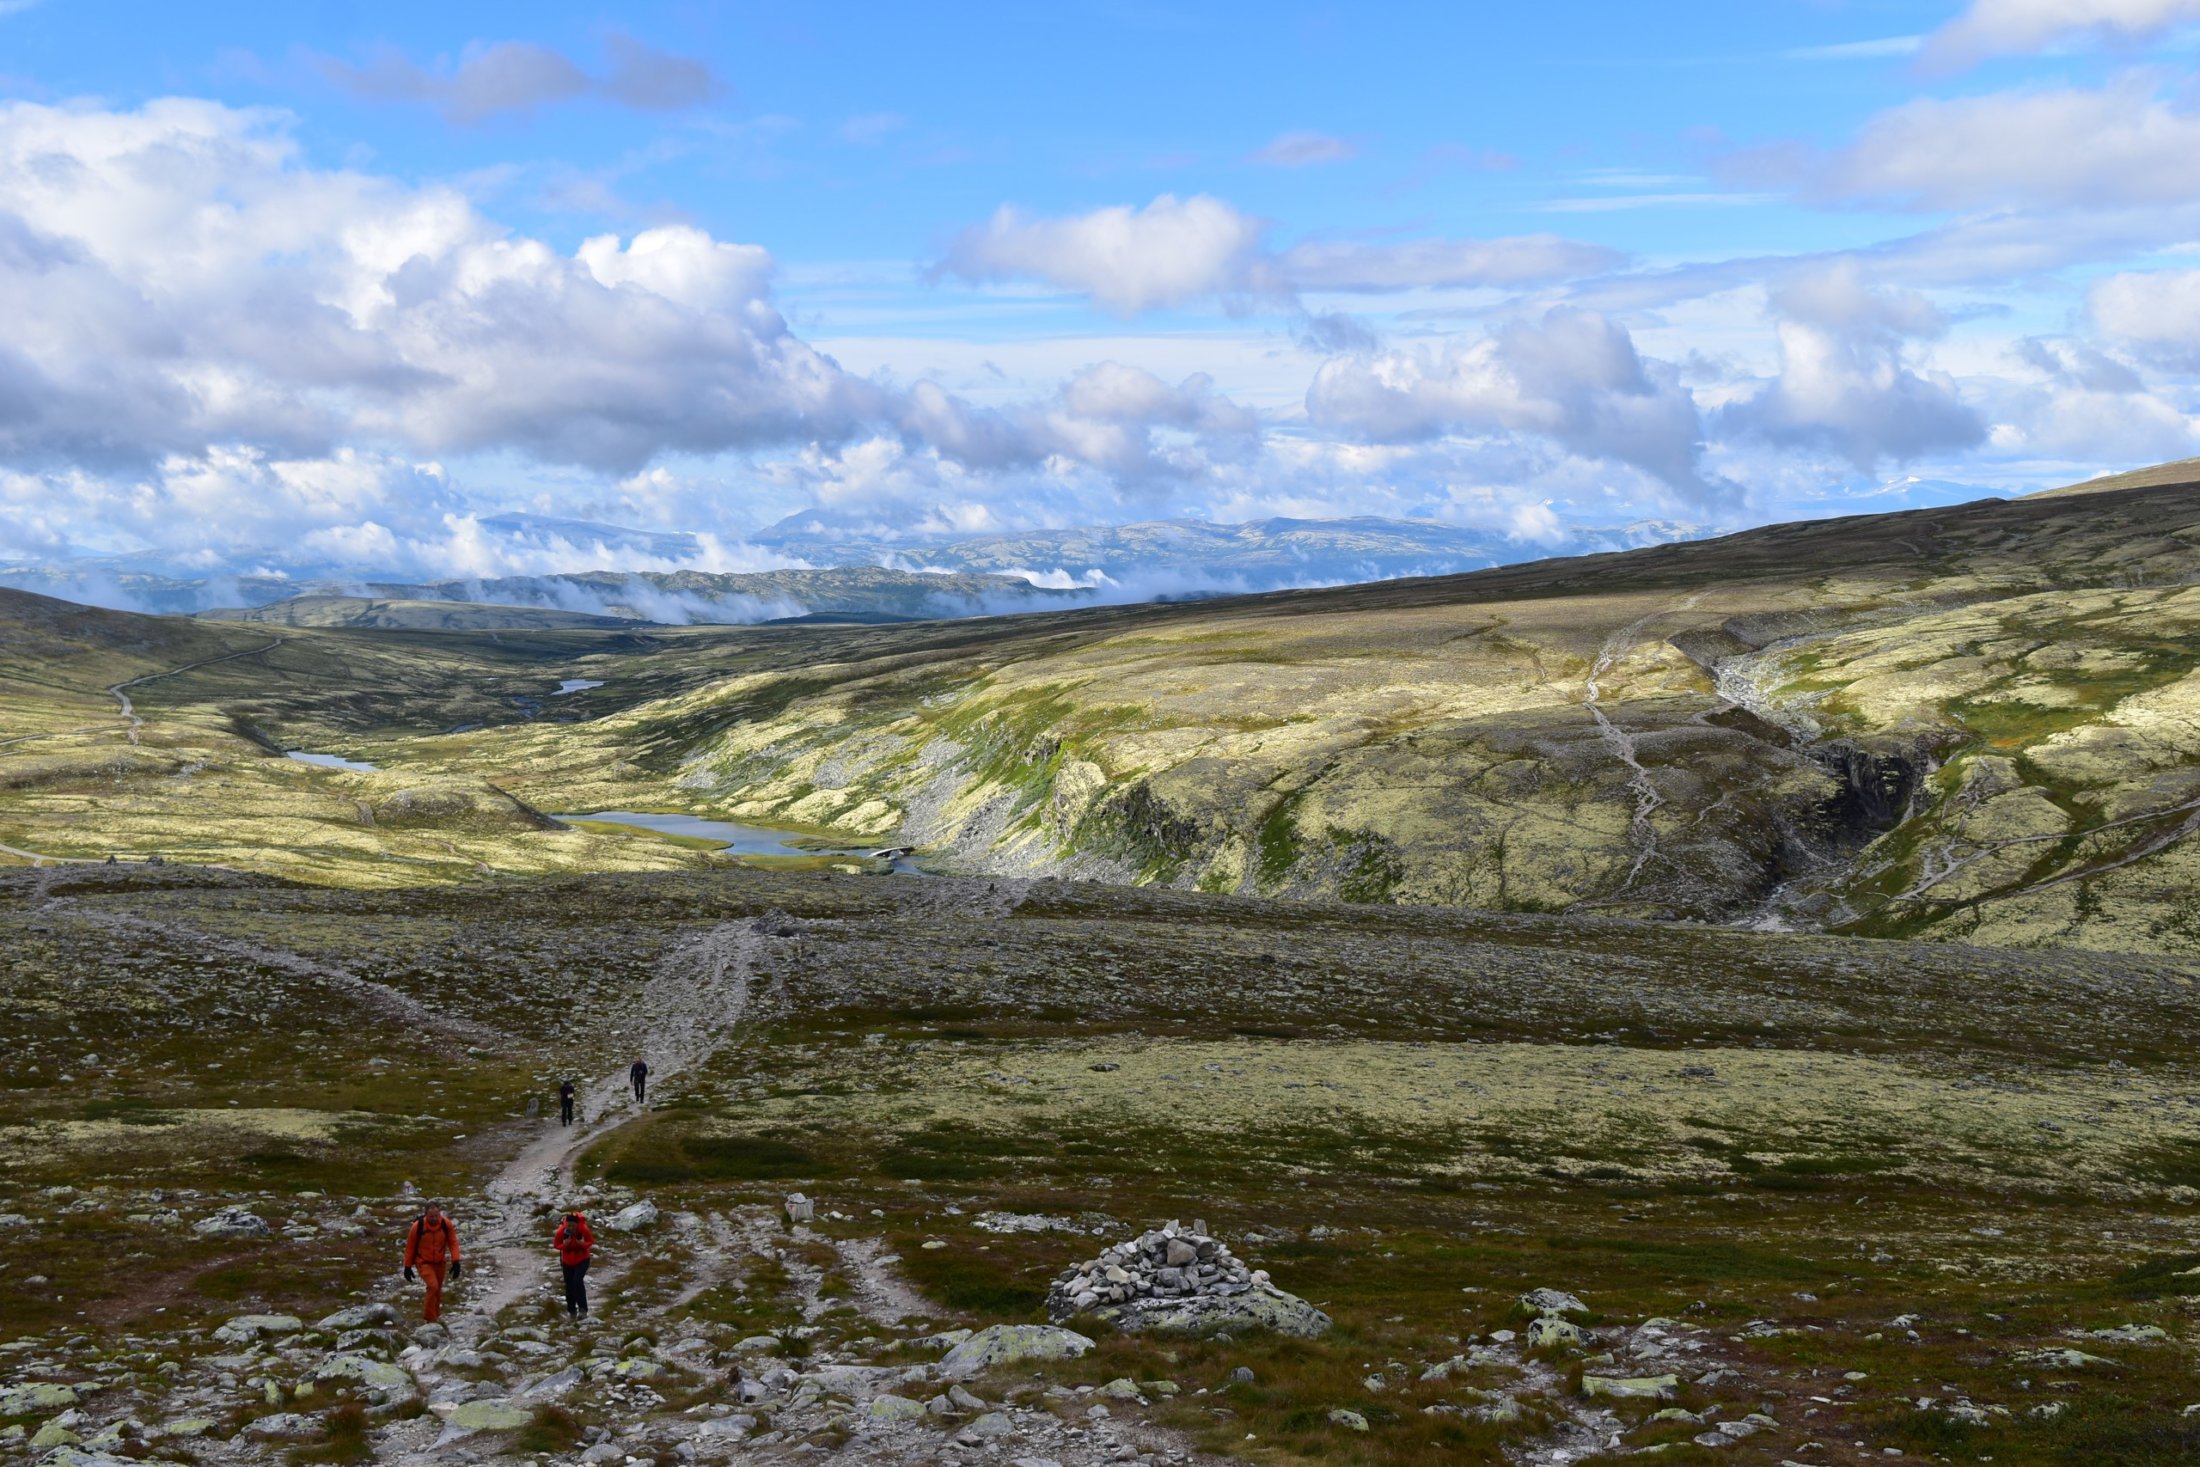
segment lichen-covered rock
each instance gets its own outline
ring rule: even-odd
[[[926,1408],[922,1402],[889,1393],[876,1396],[866,1408],[866,1414],[875,1421],[888,1422],[917,1420],[925,1416]]]
[[[212,1337],[218,1341],[235,1344],[249,1343],[263,1337],[292,1334],[304,1329],[304,1322],[296,1316],[263,1314],[247,1314],[233,1317],[212,1332]]]
[[[1578,1297],[1563,1291],[1545,1287],[1539,1287],[1520,1296],[1518,1303],[1523,1312],[1537,1316],[1561,1316],[1571,1314],[1586,1315],[1591,1311]]]
[[[349,1307],[335,1312],[319,1320],[316,1329],[338,1331],[394,1326],[398,1319],[395,1309],[386,1304],[375,1303]]]
[[[1616,1399],[1670,1399],[1677,1391],[1679,1383],[1677,1376],[1670,1374],[1642,1377],[1607,1377],[1584,1374],[1581,1387],[1586,1396]]]
[[[417,1389],[411,1376],[394,1364],[357,1354],[335,1354],[322,1361],[307,1377],[316,1383],[351,1382],[389,1402],[415,1395]]]
[[[468,1431],[508,1431],[523,1428],[533,1420],[533,1412],[528,1408],[500,1398],[465,1403],[452,1410],[446,1420],[449,1426]]]
[[[979,1331],[949,1351],[939,1364],[941,1374],[950,1379],[965,1378],[1005,1365],[1026,1361],[1047,1361],[1080,1358],[1093,1347],[1095,1341],[1084,1335],[1058,1327],[1031,1325],[995,1325]]]
[[[310,1439],[320,1435],[322,1428],[318,1418],[307,1414],[284,1412],[261,1417],[247,1424],[244,1429],[245,1435],[258,1439],[293,1441]]]
[[[271,1235],[271,1229],[265,1220],[241,1207],[232,1206],[225,1208],[195,1224],[192,1230],[197,1236],[214,1239],[233,1240],[265,1238]]]
[[[0,1417],[24,1416],[65,1409],[76,1404],[79,1395],[74,1387],[61,1383],[35,1382],[28,1384],[0,1389]]]
[[[1579,1327],[1564,1319],[1553,1316],[1544,1316],[1530,1321],[1525,1332],[1525,1345],[1530,1349],[1570,1347],[1582,1343],[1583,1335]]]

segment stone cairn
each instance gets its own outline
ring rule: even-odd
[[[1250,1269],[1233,1255],[1221,1241],[1206,1234],[1203,1221],[1186,1230],[1175,1221],[1107,1249],[1098,1258],[1065,1271],[1050,1288],[1048,1314],[1057,1320],[1143,1301],[1165,1301],[1235,1297],[1269,1284],[1267,1271]]]

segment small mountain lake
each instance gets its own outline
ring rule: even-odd
[[[882,846],[838,846],[803,844],[816,838],[792,832],[681,814],[653,814],[615,810],[581,814],[561,814],[554,817],[561,820],[598,822],[636,827],[664,834],[722,842],[720,848],[740,856],[791,857],[868,857]],[[893,870],[899,874],[926,874],[899,856],[892,859]]]
[[[337,755],[312,753],[296,750],[288,750],[284,757],[294,761],[319,767],[356,772],[377,772],[378,766],[370,762],[350,760]]]
[[[561,681],[553,697],[594,689],[606,685],[602,680],[566,679]]]

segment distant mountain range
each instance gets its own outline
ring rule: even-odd
[[[814,564],[888,564],[1018,576],[1045,585],[1110,592],[1106,600],[1142,599],[1184,591],[1242,591],[1394,579],[1403,576],[1456,573],[1560,553],[1585,553],[1696,538],[1709,530],[1668,520],[1571,533],[1558,545],[1540,545],[1492,532],[1429,521],[1363,517],[1335,520],[1270,519],[1231,525],[1184,519],[944,538],[927,542],[878,538],[813,512],[795,516],[754,537],[754,543]]]
[[[575,564],[576,571],[466,579],[421,580],[307,561],[267,548],[236,553],[236,573],[189,575],[155,555],[87,557],[0,566],[0,585],[101,606],[167,614],[231,613],[229,618],[307,625],[446,625],[449,616],[420,609],[419,602],[505,605],[626,621],[742,623],[806,619],[863,620],[935,619],[1092,603],[1128,603],[1460,573],[1553,556],[1617,551],[1708,537],[1723,527],[1660,518],[1607,527],[1570,526],[1542,542],[1421,518],[1270,519],[1230,525],[1188,519],[985,534],[941,533],[863,513],[813,510],[790,516],[744,542],[757,561],[786,561],[788,569],[729,572],[655,568],[722,560],[729,547],[708,537],[515,512],[483,517],[476,526],[504,564]],[[1815,502],[1824,514],[1953,503],[1981,497],[1976,486],[1908,479]],[[282,602],[287,610],[247,616]]]
[[[535,608],[656,623],[750,623],[799,620],[929,620],[1052,608],[1091,599],[1076,593],[1037,587],[1023,579],[997,575],[921,572],[867,564],[821,569],[796,569],[749,573],[592,571],[583,573],[410,583],[370,582],[359,589],[367,596],[411,603],[456,602]]]

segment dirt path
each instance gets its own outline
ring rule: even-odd
[[[279,637],[265,645],[146,674],[106,687],[105,692],[117,699],[129,743],[134,746],[140,745],[144,718],[135,712],[134,705],[124,689],[219,663],[273,651],[288,639]],[[34,868],[50,864],[97,863],[104,857],[60,857],[0,844],[0,853],[29,861]],[[101,725],[82,729],[59,731],[0,740],[0,744],[11,744],[36,739],[99,731],[113,726]]]
[[[60,857],[39,853],[0,843],[0,853],[28,860],[34,868],[60,864],[78,864],[97,863],[101,858],[86,857],[82,858]]]
[[[551,1126],[512,1158],[486,1188],[495,1213],[489,1224],[487,1247],[476,1246],[473,1267],[484,1280],[449,1318],[455,1333],[477,1336],[492,1326],[499,1311],[520,1299],[548,1267],[542,1214],[566,1201],[573,1161],[588,1147],[642,1111],[633,1099],[625,1065],[578,1090],[574,1126]],[[748,1009],[753,959],[765,937],[756,921],[722,924],[669,953],[643,991],[638,1018],[641,1036],[632,1048],[650,1062],[652,1086],[704,1063],[725,1043]]]
[[[140,744],[140,733],[145,720],[135,712],[134,706],[125,689],[212,665],[249,656],[262,655],[283,645],[287,638],[275,637],[267,646],[242,650],[142,675],[107,687],[105,691],[117,699],[123,717],[126,721],[129,742],[134,746]]]

